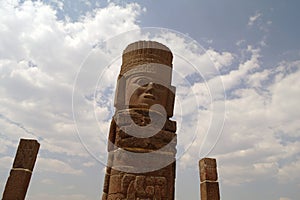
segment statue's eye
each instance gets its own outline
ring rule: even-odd
[[[136,80],[136,82],[134,82],[140,86],[144,86],[148,84],[149,82],[149,80],[144,78],[139,78],[141,79]]]
[[[157,84],[156,83],[155,87],[160,90],[166,89],[165,88],[163,85]]]

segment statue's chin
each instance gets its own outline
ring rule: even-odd
[[[166,115],[165,110],[165,109],[162,105],[158,104],[153,104],[141,103],[136,105],[129,105],[129,109],[140,110],[138,109],[152,111],[159,113],[163,115]]]
[[[140,108],[149,109],[151,106],[151,104],[145,103],[140,103],[138,104],[131,104],[130,103],[129,108]]]

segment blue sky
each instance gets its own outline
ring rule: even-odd
[[[104,164],[106,160],[106,141],[110,120],[114,111],[113,104],[115,80],[119,71],[121,51],[131,42],[143,39],[152,39],[166,44],[174,53],[174,65],[173,84],[177,89],[174,119],[178,122],[178,152],[176,186],[176,200],[199,199],[199,175],[197,161],[204,156],[216,157],[218,165],[221,196],[222,200],[249,199],[295,200],[300,197],[300,116],[299,111],[300,85],[300,54],[299,1],[291,1],[241,1],[233,0],[219,1],[198,0],[182,1],[178,0],[152,1],[148,0],[132,1],[112,0],[108,1],[68,0],[30,1],[2,0],[0,8],[0,155],[0,192],[3,190],[20,137],[39,139],[41,147],[28,193],[27,199],[42,199],[91,200],[100,198],[103,184]]]

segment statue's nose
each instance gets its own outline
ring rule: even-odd
[[[149,82],[148,87],[153,87],[154,85],[154,83],[153,82]]]
[[[149,82],[147,85],[146,89],[146,93],[148,91],[152,91],[154,87],[154,83],[153,82]]]

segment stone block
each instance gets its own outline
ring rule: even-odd
[[[134,169],[134,171],[138,171],[139,169],[143,169],[143,171],[152,171],[156,169],[158,168],[156,167],[162,167],[166,166],[170,163],[173,163],[175,160],[175,153],[167,153],[156,151],[149,153],[141,153],[137,151],[139,149],[134,149],[130,150],[136,152],[132,152],[126,151],[122,149],[118,149],[110,153],[114,153],[113,157],[114,159],[112,165],[113,163],[113,168],[120,171],[125,171],[129,169],[128,167],[130,167]]]
[[[204,158],[199,161],[200,174],[200,178],[201,182],[206,181],[217,181],[218,177],[217,172],[217,168],[216,159],[210,158]]]
[[[27,189],[28,188],[31,176],[31,172],[30,171],[20,170],[11,170],[10,175],[7,181],[3,195],[3,196],[2,200],[24,200],[26,195]]]
[[[39,150],[40,144],[35,140],[21,139],[19,143],[19,144],[15,158],[13,164],[13,166],[10,172],[10,175],[7,181],[3,195],[3,200],[21,200],[25,199],[31,176],[37,156]]]
[[[201,200],[220,200],[219,189],[219,187],[218,182],[204,182],[200,184],[201,196]]]
[[[31,171],[33,170],[34,166],[37,156],[39,149],[40,144],[35,140],[33,140],[21,139],[19,144],[17,152],[14,160],[13,167],[14,168],[20,168],[27,169]]]

